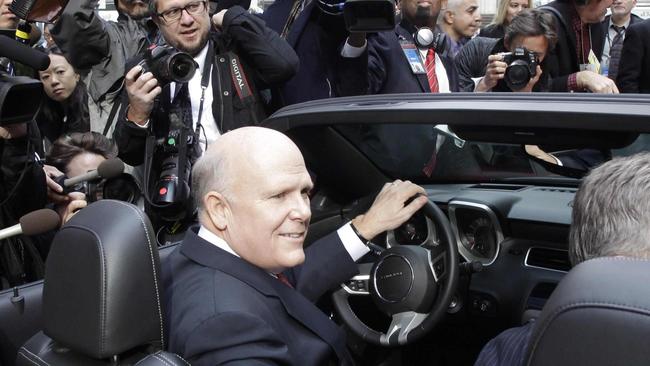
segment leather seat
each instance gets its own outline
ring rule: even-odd
[[[648,365],[650,358],[650,348],[647,343],[650,338],[650,292],[647,287],[650,282],[650,261],[619,257],[610,257],[590,260],[580,264],[571,270],[560,283],[544,307],[536,323],[529,342],[525,365],[588,365],[592,366],[621,364],[630,366],[637,365]]]
[[[43,330],[31,338],[18,352],[17,365],[153,365],[188,365],[180,356],[164,352],[163,313],[161,305],[160,266],[155,237],[150,223],[146,215],[134,206],[120,201],[102,200],[92,204],[78,212],[55,236],[47,259],[43,293]]]

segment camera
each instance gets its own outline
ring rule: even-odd
[[[142,73],[151,72],[158,81],[161,86],[165,85],[171,82],[184,83],[188,82],[193,76],[198,66],[192,57],[187,53],[181,52],[170,46],[152,45],[145,53],[144,58],[138,63],[142,68]]]
[[[505,72],[504,79],[509,88],[514,91],[519,90],[526,86],[530,80],[535,76],[538,63],[538,59],[536,54],[522,47],[514,49],[512,52],[500,53],[503,57],[503,61],[508,65]]]
[[[104,199],[112,199],[137,204],[141,194],[140,188],[133,176],[127,173],[121,173],[120,175],[107,179],[100,178],[88,181],[84,181],[69,187],[64,187],[63,182],[68,177],[62,176],[55,180],[64,188],[63,194],[67,194],[71,192],[80,192],[85,194],[86,200],[90,203]]]
[[[158,140],[156,145],[161,152],[163,157],[160,174],[155,184],[152,194],[152,202],[160,208],[159,213],[161,218],[167,221],[174,221],[182,219],[192,211],[192,203],[190,197],[190,191],[189,180],[191,168],[191,162],[188,156],[192,153],[196,140],[194,135],[185,133],[183,129],[171,129],[166,138]],[[182,155],[180,147],[183,143],[186,153]]]

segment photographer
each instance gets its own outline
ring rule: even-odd
[[[64,174],[67,178],[73,178],[95,169],[104,161],[117,156],[117,148],[111,140],[96,132],[87,132],[85,133],[72,133],[61,137],[54,142],[47,157],[47,164],[44,168],[47,174],[47,183],[50,190],[50,198],[55,204],[55,208],[61,218],[61,225],[65,224],[79,209],[86,207],[87,203],[84,193],[78,192],[71,192],[66,195],[59,194],[64,189],[53,180]]]
[[[119,15],[116,22],[103,20],[96,9],[98,0],[70,0],[50,30],[52,37],[70,63],[78,71],[90,71],[85,79],[90,99],[89,110],[92,131],[102,132],[109,137],[118,114],[119,98],[124,80],[126,61],[143,51],[148,46],[157,42],[159,38],[157,27],[149,17],[147,2],[139,0],[114,0]]]
[[[261,122],[264,117],[257,90],[259,85],[271,86],[283,83],[294,75],[297,69],[298,59],[291,47],[257,17],[250,14],[238,5],[219,12],[212,17],[212,25],[220,32],[210,33],[211,24],[206,1],[170,0],[152,0],[150,4],[153,16],[167,44],[192,56],[198,68],[189,81],[184,83],[156,79],[155,74],[161,75],[156,65],[144,64],[150,71],[144,72],[142,64],[131,68],[126,75],[126,88],[128,95],[128,107],[118,122],[114,134],[121,158],[128,164],[150,166],[150,172],[144,172],[145,189],[151,189],[153,185],[145,183],[150,179],[154,183],[166,172],[169,159],[175,159],[176,172],[162,177],[177,182],[181,191],[188,183],[189,175],[186,171],[205,149],[223,133],[236,128]],[[189,191],[175,197],[174,202],[182,204],[189,202]],[[145,153],[156,141],[160,142],[151,155]]]
[[[471,41],[461,50],[456,59],[456,65],[459,76],[460,89],[467,92],[506,91],[530,92],[535,91],[549,91],[548,74],[544,72],[544,61],[548,53],[554,46],[557,40],[552,16],[543,10],[531,9],[520,12],[506,29],[504,38],[497,39],[477,37]],[[506,56],[506,53],[522,48],[526,49],[522,57],[514,55],[519,61],[521,70],[513,70],[522,72],[522,76],[513,74],[509,64],[503,59],[512,58],[513,54]],[[518,83],[505,82],[506,75],[510,76],[508,80],[519,77]],[[532,51],[533,58],[529,57]]]

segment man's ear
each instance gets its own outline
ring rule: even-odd
[[[454,14],[453,12],[449,10],[445,10],[443,14],[443,19],[448,25],[452,25],[454,21]]]
[[[223,194],[215,191],[210,191],[204,196],[203,200],[204,208],[208,218],[218,230],[222,231],[227,228],[231,216],[230,207]]]

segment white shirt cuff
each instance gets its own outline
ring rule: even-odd
[[[362,257],[370,251],[369,249],[360,239],[355,233],[351,227],[351,223],[349,222],[337,230],[337,232],[346,250],[350,255],[353,260],[356,261]]]
[[[150,119],[147,119],[147,120],[144,125],[141,125],[137,123],[130,121],[134,124],[139,127],[144,129],[148,128]]]
[[[472,78],[473,81],[475,86],[474,88],[474,92],[476,92],[476,90],[478,86],[478,85],[484,77],[479,77],[477,78]],[[492,89],[488,90],[488,91],[492,91],[490,90]]]
[[[364,41],[364,45],[361,47],[356,47],[349,44],[347,40],[346,41],[341,51],[341,56],[345,58],[356,58],[361,56],[366,49],[367,47],[367,41]]]

